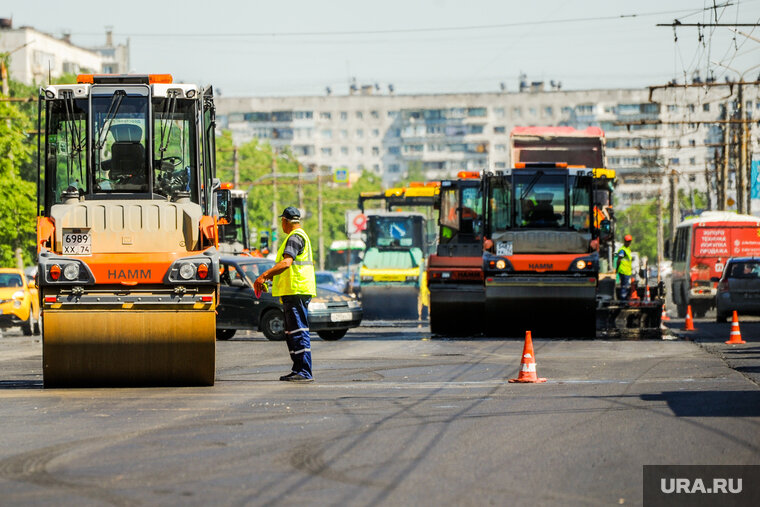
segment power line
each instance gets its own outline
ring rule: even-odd
[[[543,25],[572,23],[594,21],[604,21],[648,17],[669,14],[687,13],[691,15],[701,12],[706,9],[675,10],[643,13],[624,14],[609,16],[574,18],[534,21],[526,21],[498,24],[442,27],[385,29],[377,30],[367,30],[300,32],[235,32],[213,33],[174,33],[158,32],[128,33],[116,32],[115,35],[127,37],[191,37],[195,38],[218,37],[287,37],[330,36],[383,35],[401,33],[417,33],[462,31],[481,30]],[[74,35],[101,35],[100,33],[82,32],[75,32]],[[734,26],[746,26],[744,25],[730,25]]]

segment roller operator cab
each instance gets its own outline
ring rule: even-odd
[[[430,296],[430,326],[433,333],[443,335],[477,334],[482,328],[485,294],[482,265],[484,220],[483,213],[483,180],[479,172],[459,172],[457,180],[443,180],[440,187],[438,244],[435,253],[428,258],[427,279]]]
[[[531,329],[538,336],[594,336],[596,325],[595,313],[599,263],[598,250],[594,241],[598,229],[592,226],[594,171],[588,168],[569,168],[564,164],[527,163],[513,169],[486,176],[486,233],[494,245],[483,254],[483,269],[485,278],[486,310],[489,334],[518,336]]]
[[[214,108],[211,88],[202,89],[195,85],[173,83],[170,75],[89,76],[79,76],[76,84],[47,86],[40,94],[41,166],[38,199],[39,288],[43,318],[43,373],[45,386],[87,385],[212,385],[215,371],[215,313],[219,291],[218,222],[230,221],[229,190],[220,190],[214,167]]]

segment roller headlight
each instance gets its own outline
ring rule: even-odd
[[[506,263],[503,259],[499,259],[495,264],[497,269],[501,270],[506,268]]]
[[[75,263],[69,263],[64,267],[63,271],[63,275],[66,280],[72,281],[78,279],[80,270],[79,264]]]
[[[179,273],[180,277],[186,280],[190,280],[194,277],[196,273],[196,269],[193,263],[183,263],[179,269]]]
[[[20,300],[24,298],[26,296],[25,295],[24,291],[19,290],[19,291],[14,292],[12,296],[12,299],[16,300]]]
[[[310,303],[309,304],[309,309],[314,310],[325,310],[327,309],[327,305],[325,303],[321,302],[312,302]]]
[[[587,262],[581,259],[576,262],[576,268],[580,270],[582,270],[586,268],[587,264]]]

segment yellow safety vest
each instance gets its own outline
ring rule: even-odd
[[[618,258],[618,273],[624,275],[630,276],[632,273],[632,253],[630,249],[624,246],[622,246],[618,252],[624,252],[624,258]]]
[[[311,245],[309,238],[305,231],[301,228],[296,228],[284,238],[279,248],[275,261],[280,262],[283,258],[283,253],[288,240],[292,234],[299,234],[305,241],[304,247],[302,251],[293,261],[292,265],[286,270],[280,274],[273,276],[272,295],[276,297],[290,295],[307,295],[316,296],[316,284]]]

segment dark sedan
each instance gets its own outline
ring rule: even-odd
[[[279,298],[273,297],[270,292],[264,293],[257,299],[252,288],[252,282],[262,273],[274,265],[273,260],[241,256],[222,256],[221,261],[221,294],[216,323],[218,339],[225,340],[232,338],[237,330],[259,330],[270,340],[284,340],[284,316]],[[309,308],[309,319],[310,329],[326,340],[337,340],[345,336],[347,330],[360,324],[362,317],[362,310],[360,302],[343,294],[318,287],[316,297],[312,298]]]
[[[735,310],[738,314],[753,315],[760,315],[760,258],[754,257],[730,258],[725,266],[717,288],[716,301],[716,322],[725,322]]]

